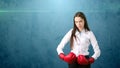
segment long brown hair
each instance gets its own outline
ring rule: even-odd
[[[89,27],[88,26],[86,18],[83,12],[77,12],[74,16],[73,22],[74,24],[71,36],[70,41],[70,47],[72,50],[74,39],[73,41],[73,37],[76,38],[75,34],[76,32],[77,29],[79,31],[76,25],[75,24],[75,17],[81,17],[84,21],[85,22],[84,27],[85,30],[90,31]]]

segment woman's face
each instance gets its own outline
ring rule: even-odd
[[[75,24],[79,30],[80,31],[82,31],[84,28],[84,19],[83,19],[80,17],[75,17],[74,21],[75,19]]]

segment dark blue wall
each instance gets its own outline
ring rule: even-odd
[[[56,50],[56,48],[67,31],[72,28],[73,24],[73,17],[75,13],[75,12],[80,11],[84,12],[87,18],[89,26],[96,36],[97,39],[101,50],[101,56],[96,60],[94,64],[92,64],[92,68],[118,68],[120,64],[120,41],[120,11],[120,0],[0,0],[0,68],[67,68],[67,63],[64,62],[59,59]],[[66,54],[67,53],[69,52],[69,44],[67,44],[64,50]],[[92,54],[92,50],[90,50],[91,52],[91,56]],[[92,47],[89,48],[92,49]]]

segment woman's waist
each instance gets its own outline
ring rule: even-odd
[[[87,51],[81,51],[71,50],[71,52],[72,52],[77,56],[81,55],[88,56],[89,54],[89,52]]]

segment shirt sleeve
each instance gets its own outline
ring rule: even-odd
[[[94,54],[92,56],[95,60],[99,57],[101,52],[98,45],[96,38],[92,31],[90,31],[90,39],[94,52]]]
[[[58,55],[61,53],[65,53],[63,51],[64,47],[70,39],[72,33],[72,29],[70,29],[63,38],[57,47],[57,51]]]

